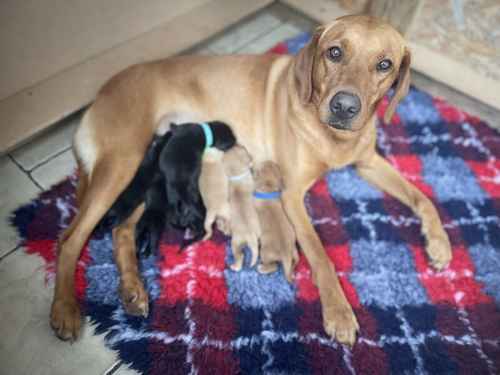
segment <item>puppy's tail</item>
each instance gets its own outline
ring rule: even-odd
[[[152,212],[146,212],[139,221],[136,226],[136,242],[137,256],[140,257],[144,256],[146,257],[152,254],[156,254],[160,243],[163,231],[165,227],[166,221],[165,215],[156,215]]]

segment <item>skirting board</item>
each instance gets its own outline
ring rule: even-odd
[[[54,75],[30,88],[23,90],[0,101],[0,156],[68,115],[91,103],[97,91],[107,79],[126,67],[136,63],[158,59],[177,54],[189,48],[271,4],[273,0],[210,0],[195,8],[148,32],[142,34],[125,43],[119,45]]]
[[[439,82],[446,84],[452,88],[500,110],[500,82],[494,80],[479,74],[467,66],[457,61],[436,52],[426,47],[414,42],[410,42],[409,45],[412,52],[412,68],[417,71],[426,75]],[[334,19],[347,14],[347,11],[331,0],[311,0],[307,1],[295,0],[282,0],[281,2],[305,14],[309,17],[321,23],[327,23]]]

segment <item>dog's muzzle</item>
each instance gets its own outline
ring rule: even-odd
[[[330,102],[331,117],[329,121],[330,125],[338,129],[346,130],[351,128],[351,121],[360,113],[361,109],[361,102],[358,96],[352,93],[344,91],[340,91],[333,96]]]

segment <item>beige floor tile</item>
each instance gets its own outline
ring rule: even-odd
[[[0,359],[1,366],[0,373],[21,375],[26,374],[48,375],[69,374],[101,374],[116,361],[116,354],[104,346],[102,336],[94,336],[92,327],[87,323],[78,341],[72,345],[59,340],[53,335],[48,320],[52,295],[52,285],[46,286],[43,262],[38,256],[26,255],[21,249],[1,260],[0,265],[0,309],[1,313],[0,326]]]
[[[76,167],[76,162],[73,155],[72,150],[68,150],[50,160],[46,163],[39,166],[32,172],[32,176],[36,182],[45,189],[49,188],[53,185],[59,182],[74,171]]]
[[[57,124],[52,127],[46,132],[37,137],[30,142],[13,151],[10,155],[26,170],[31,170],[51,157],[70,147],[71,146],[72,138],[74,132],[81,119],[81,113],[73,115]]]
[[[29,178],[9,157],[5,156],[0,157],[0,257],[17,246],[19,239],[15,230],[8,222],[8,218],[12,211],[20,205],[26,203],[40,192],[38,188]]]
[[[237,49],[237,53],[261,53],[265,52],[271,48],[278,43],[288,38],[296,36],[302,32],[307,31],[292,24],[287,23],[282,25],[270,32],[246,45],[238,50]]]
[[[266,34],[280,25],[281,23],[279,18],[268,12],[264,12],[258,14],[258,15],[242,22],[224,32],[221,36],[217,37],[208,44],[209,49],[218,54],[228,54],[233,53],[256,38]]]
[[[298,12],[291,8],[282,4],[277,3],[269,8],[268,12],[277,18],[283,23],[292,24],[304,30],[304,31],[313,30],[319,23],[307,17],[303,13]]]

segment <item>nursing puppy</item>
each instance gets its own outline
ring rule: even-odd
[[[192,237],[181,244],[182,248],[202,238],[204,234],[204,226],[206,211],[199,189],[198,182],[200,177],[203,153],[210,147],[223,151],[228,150],[235,144],[236,140],[228,124],[216,121],[205,124],[189,123],[181,125],[172,124],[170,128],[171,136],[168,142],[160,153],[158,161],[158,171],[148,192],[145,204],[145,211],[137,225],[136,237],[139,241],[138,246],[145,254],[156,251],[165,224],[177,229],[189,229],[192,233]]]
[[[260,253],[261,263],[257,268],[260,273],[270,273],[276,271],[278,267],[278,263],[281,262],[285,276],[290,283],[293,279],[293,271],[298,260],[298,252],[296,246],[296,237],[295,232],[290,222],[285,213],[281,199],[281,193],[284,188],[282,177],[278,165],[270,161],[259,163],[254,169],[255,191],[254,196],[254,200],[261,228],[260,247]]]
[[[202,198],[206,208],[206,215],[204,227],[206,233],[204,239],[209,239],[212,235],[212,227],[215,221],[219,229],[226,235],[230,235],[229,227],[230,217],[229,194],[229,189],[228,180],[224,170],[223,159],[223,152],[213,149],[208,149],[204,154],[202,160],[202,167],[199,182],[199,187]]]
[[[124,222],[141,203],[145,200],[145,196],[157,172],[159,172],[158,165],[158,159],[161,152],[172,135],[168,132],[163,136],[155,135],[152,141],[147,149],[144,157],[134,177],[126,189],[122,192],[102,219],[97,227],[100,229],[112,227],[113,228]]]
[[[252,195],[255,187],[251,171],[251,157],[243,146],[237,145],[225,153],[223,157],[224,170],[229,180],[230,225],[232,234],[231,245],[234,258],[234,264],[229,267],[235,271],[241,270],[243,263],[243,248],[246,244],[251,252],[251,259],[250,266],[253,267],[256,263],[258,256],[259,239],[261,231],[259,222]]]

